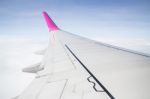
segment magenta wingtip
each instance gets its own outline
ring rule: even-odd
[[[48,27],[50,31],[54,31],[59,29],[58,28],[56,25],[45,11],[43,11],[43,15],[47,24]]]

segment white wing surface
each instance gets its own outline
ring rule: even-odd
[[[120,48],[106,44],[94,41],[60,30],[49,17],[45,11],[44,16],[51,33],[49,45],[44,54],[43,61],[28,68],[23,69],[26,72],[38,74],[33,81],[16,99],[93,99],[149,99],[150,97],[150,93],[149,95],[150,89],[150,56],[140,53]]]

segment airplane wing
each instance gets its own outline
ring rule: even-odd
[[[44,56],[42,62],[34,65],[27,68],[23,69],[24,72],[36,73],[37,75],[30,85],[16,98],[18,99],[93,99],[136,99],[150,99],[150,93],[149,95],[150,89],[150,56],[145,54],[121,48],[107,44],[87,39],[64,31],[58,28],[46,12],[42,12],[47,23],[48,27],[50,31],[50,39],[48,47],[43,54]]]

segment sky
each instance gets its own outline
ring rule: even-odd
[[[14,96],[19,94],[31,81],[34,77],[34,75],[23,73],[21,71],[22,68],[40,61],[42,57],[41,56],[33,55],[35,51],[46,47],[49,38],[49,32],[42,15],[42,11],[47,11],[51,17],[60,29],[79,35],[95,40],[107,43],[126,48],[150,54],[150,0],[1,0],[0,3],[0,47],[1,45],[0,54],[0,59],[2,60],[0,63],[0,77],[2,78],[0,84],[0,99],[9,99]]]
[[[94,36],[108,37],[123,36],[128,37],[128,35],[131,37],[136,37],[134,36],[141,38],[141,36],[147,38],[148,40],[150,36],[149,32],[150,20],[150,15],[149,11],[150,9],[149,4],[150,6],[150,1],[146,0],[41,0],[2,0],[0,4],[1,9],[0,10],[1,21],[0,25],[1,31],[0,35],[18,35],[22,36],[27,35],[41,36],[43,32],[44,33],[47,32],[47,27],[46,27],[42,17],[42,11],[47,11],[54,20],[59,27],[64,30],[80,35],[86,35],[96,37]]]

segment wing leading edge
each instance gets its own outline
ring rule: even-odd
[[[140,99],[142,98],[147,99],[150,97],[149,93],[150,89],[149,82],[150,84],[149,76],[150,78],[150,57],[128,51],[120,49],[114,48],[112,45],[111,47],[105,44],[96,42],[85,38],[68,33],[59,29],[45,11],[43,13],[49,29],[52,34],[50,38],[53,38],[53,40],[50,40],[49,45],[44,54],[42,62],[37,66],[43,69],[36,71],[37,75],[33,81],[22,93],[17,99],[47,99],[51,98],[56,99],[90,99],[92,98],[97,99],[101,98],[102,99],[116,99],[114,98],[123,99]],[[35,72],[34,70],[30,72]]]

